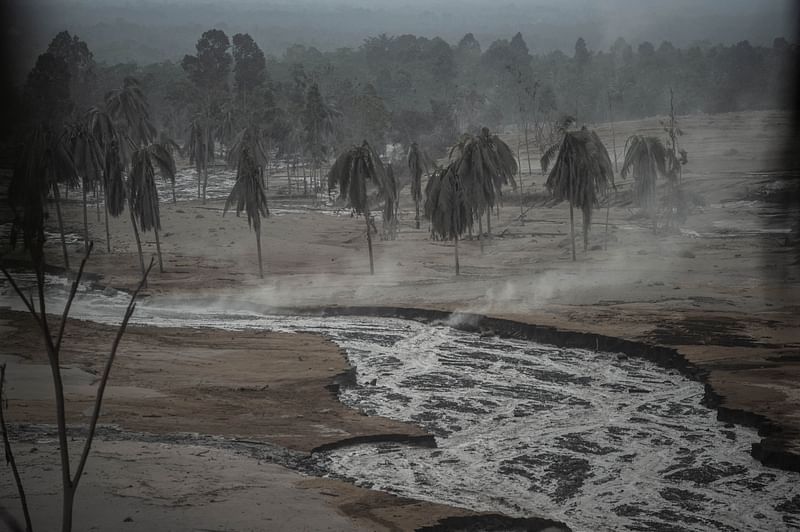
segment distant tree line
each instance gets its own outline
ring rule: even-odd
[[[26,117],[37,120],[82,113],[130,77],[136,78],[148,100],[154,125],[172,138],[202,144],[211,151],[216,143],[231,144],[234,134],[253,121],[265,130],[271,150],[315,161],[312,182],[318,183],[320,163],[336,150],[368,140],[381,151],[382,144],[419,142],[440,155],[459,133],[515,123],[542,146],[553,141],[553,123],[569,114],[579,124],[638,118],[662,114],[671,88],[678,114],[722,112],[790,107],[794,93],[793,82],[799,47],[779,37],[771,47],[751,46],[747,40],[728,47],[702,42],[681,50],[666,41],[657,46],[646,41],[634,48],[620,37],[608,51],[594,50],[581,38],[577,39],[572,57],[560,51],[532,55],[521,34],[494,41],[484,49],[471,33],[452,46],[440,38],[431,39],[410,35],[369,37],[359,48],[324,52],[300,45],[290,46],[280,58],[265,55],[249,34],[229,36],[214,28],[201,35],[195,53],[176,63],[96,65],[86,44],[65,31],[57,35],[29,75],[23,97]],[[204,162],[201,156],[197,171],[202,175]]]

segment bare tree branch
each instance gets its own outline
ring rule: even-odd
[[[91,241],[88,248],[85,253],[76,276],[73,281],[68,298],[63,311],[60,324],[59,332],[55,344],[55,348],[57,352],[60,351],[60,347],[72,302],[74,300],[84,269],[94,245],[93,241]]]
[[[115,358],[117,349],[130,319],[135,309],[136,303],[136,297],[145,284],[148,275],[154,264],[152,257],[150,263],[136,289],[132,294],[122,322],[118,330],[102,376],[100,382],[90,423],[86,442],[72,481],[72,488],[76,489],[81,478],[91,447],[101,409],[105,389],[109,378],[111,368]]]
[[[20,298],[25,304],[28,310],[31,314],[36,320],[39,325],[39,319],[34,307],[33,306],[33,299],[29,300],[24,294],[8,271],[1,265],[0,268],[14,290]]]

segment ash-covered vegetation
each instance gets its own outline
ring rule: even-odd
[[[406,34],[367,36],[359,47],[322,51],[312,46],[291,45],[278,55],[265,54],[250,34],[212,29],[198,33],[195,50],[184,59],[147,64],[98,62],[80,36],[62,33],[55,36],[16,95],[22,104],[11,107],[27,116],[82,113],[129,77],[137,78],[150,106],[154,125],[174,139],[185,139],[201,104],[225,143],[251,118],[257,118],[277,144],[320,144],[319,139],[309,139],[305,126],[328,107],[337,113],[337,126],[323,147],[346,147],[369,139],[374,146],[397,142],[407,147],[415,141],[439,155],[463,132],[477,133],[483,125],[493,130],[511,124],[523,125],[541,146],[551,143],[556,118],[570,114],[578,124],[633,119],[665,113],[671,87],[678,114],[785,108],[793,104],[793,83],[799,47],[778,35],[771,46],[756,46],[745,40],[729,46],[702,41],[680,48],[667,41],[632,44],[619,37],[610,48],[597,49],[591,41],[577,38],[570,54],[560,50],[532,53],[522,34],[482,43],[470,32],[455,42]],[[310,156],[320,158],[319,148],[307,147]],[[44,77],[51,85],[46,88],[40,86]]]

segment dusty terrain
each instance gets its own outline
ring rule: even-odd
[[[649,220],[640,216],[630,200],[630,180],[617,179],[619,190],[610,208],[608,232],[605,236],[605,208],[595,211],[588,253],[579,248],[577,262],[570,261],[568,206],[548,203],[537,162],[523,180],[526,199],[524,224],[520,223],[519,199],[510,191],[482,251],[477,239],[460,245],[462,276],[454,276],[452,244],[429,241],[425,224],[416,231],[408,189],[403,190],[401,231],[396,241],[375,241],[376,275],[370,276],[363,222],[342,211],[315,209],[304,199],[274,198],[274,215],[263,223],[265,278],[259,280],[254,237],[244,218],[222,214],[222,201],[162,203],[164,274],[154,270],[146,292],[151,298],[258,309],[366,305],[460,310],[675,347],[687,360],[708,371],[708,381],[727,408],[764,416],[780,429],[772,441],[783,451],[800,455],[800,285],[790,230],[796,229],[797,211],[788,217],[769,200],[782,196],[782,182],[773,172],[784,170],[777,152],[790,127],[787,114],[755,112],[681,118],[682,142],[690,157],[682,178],[694,206],[682,228],[653,235]],[[103,420],[130,431],[156,433],[190,432],[269,442],[305,453],[321,444],[357,436],[392,433],[421,435],[420,429],[346,410],[325,387],[347,367],[336,347],[314,336],[132,328],[123,342]],[[369,529],[411,529],[463,511],[432,505],[408,506],[409,502],[326,480],[304,480],[296,473],[283,472],[280,482],[291,499],[300,485],[313,508],[357,519],[353,522],[330,520],[330,528],[359,526]],[[97,244],[88,269],[105,286],[132,288],[140,272],[128,216],[111,221],[112,253],[105,253],[104,228],[90,210],[90,231]],[[93,381],[81,371],[96,372],[110,332],[104,327],[83,323],[70,325],[64,364],[76,371],[70,406],[73,421],[85,414]],[[42,364],[35,337],[23,315],[3,311],[4,359],[16,354],[26,359],[15,367]],[[29,394],[20,385],[10,390],[9,417],[16,422],[52,422],[43,394]],[[657,119],[615,124],[620,165],[625,137],[632,133],[661,134]],[[135,459],[135,447],[106,442],[99,448],[121,459]],[[69,233],[81,234],[81,210],[75,202],[66,207]],[[249,484],[220,474],[213,478],[241,490]],[[48,247],[51,264],[63,263],[55,241]],[[251,516],[248,505],[235,529],[249,529]],[[151,233],[145,236],[146,253],[156,253]],[[184,496],[199,507],[203,496],[192,491]],[[168,448],[159,455],[161,461],[184,451]],[[610,149],[610,128],[597,128]],[[171,355],[179,349],[189,363],[177,363]],[[81,246],[72,244],[72,261],[78,263]],[[103,480],[88,480],[101,493]],[[194,513],[175,502],[181,515]],[[241,457],[224,455],[233,465]],[[11,489],[3,477],[2,494]],[[124,504],[117,497],[107,504]]]

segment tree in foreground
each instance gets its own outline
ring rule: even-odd
[[[54,390],[58,444],[60,456],[62,509],[62,532],[72,531],[73,512],[75,497],[92,445],[106,387],[117,350],[128,323],[135,309],[135,300],[146,279],[151,267],[144,271],[141,280],[132,296],[116,334],[100,379],[85,441],[76,464],[71,460],[69,444],[76,440],[68,434],[64,389],[61,365],[62,342],[72,302],[76,296],[84,269],[92,249],[89,245],[72,284],[58,323],[52,323],[52,310],[47,307],[45,291],[44,229],[46,193],[42,193],[41,181],[27,180],[22,188],[15,192],[25,200],[26,209],[15,223],[22,232],[25,247],[29,251],[35,276],[37,301],[26,295],[27,290],[20,287],[10,273],[0,265],[0,269],[33,318],[44,342]],[[5,455],[16,471],[10,444],[7,438],[4,416],[1,415]],[[25,501],[24,487],[16,472],[15,479],[21,502]],[[27,530],[31,530],[30,518],[25,508]],[[5,376],[4,371],[0,371],[0,391]],[[0,411],[5,403],[0,399]]]
[[[458,249],[458,241],[460,236],[469,229],[473,222],[472,211],[468,203],[466,192],[462,182],[455,170],[455,162],[443,168],[436,170],[431,176],[426,187],[426,199],[424,205],[425,216],[431,221],[431,231],[434,236],[441,239],[454,241],[455,266],[456,275],[460,275],[460,269]]]
[[[345,199],[348,205],[356,213],[364,216],[366,226],[370,265],[370,274],[374,274],[374,264],[372,244],[369,200],[367,190],[368,183],[372,183],[377,190],[378,197],[383,199],[387,205],[394,206],[396,199],[396,188],[388,176],[377,154],[365,140],[361,146],[355,146],[339,155],[329,171],[328,178],[328,186],[331,191],[334,187],[338,187],[340,199]],[[395,212],[393,207],[384,212],[390,215]]]
[[[573,132],[565,132],[557,150],[547,150],[541,161],[542,172],[547,173],[553,155],[558,154],[546,181],[546,186],[558,202],[566,200],[570,205],[570,233],[572,248],[572,259],[576,261],[573,207],[581,208],[583,216],[583,229],[584,251],[588,250],[588,237],[593,209],[599,205],[599,198],[605,195],[610,184],[613,180],[613,170],[609,155],[604,145],[594,131],[582,130]]]
[[[656,193],[658,176],[666,177],[666,170],[667,150],[658,138],[638,135],[633,135],[626,140],[624,160],[621,174],[624,179],[629,173],[633,175],[634,183],[633,191],[637,205],[648,212],[651,216],[654,235],[657,230],[657,202]]]
[[[259,268],[259,275],[263,280],[263,269],[261,243],[261,216],[269,216],[266,195],[261,177],[262,167],[260,163],[259,147],[251,137],[251,142],[246,142],[239,144],[236,150],[237,156],[237,175],[235,184],[224,206],[223,216],[234,203],[236,204],[236,213],[238,217],[243,210],[247,213],[248,224],[256,233]]]
[[[491,135],[488,128],[483,127],[480,135],[475,136],[468,134],[463,135],[457,144],[451,149],[450,160],[455,163],[454,170],[462,181],[468,204],[479,221],[479,230],[482,234],[481,215],[487,213],[487,231],[491,236],[491,210],[498,205],[502,195],[502,186],[509,184],[516,188],[514,177],[518,170],[517,162],[510,147],[496,135]]]

